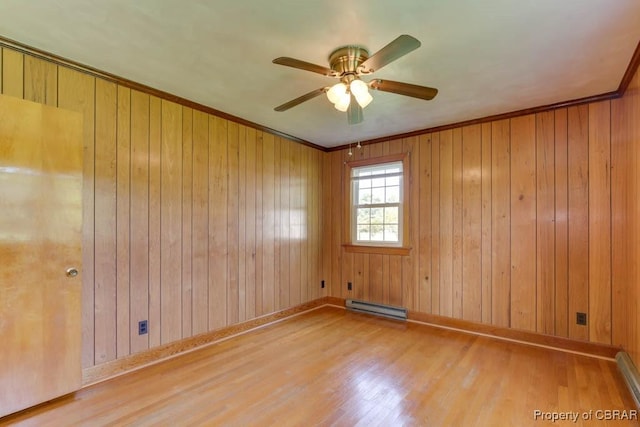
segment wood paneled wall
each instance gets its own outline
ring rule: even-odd
[[[322,169],[324,153],[280,137],[200,112],[123,86],[3,47],[0,51],[0,91],[4,94],[84,113],[83,357],[84,368],[306,302],[325,295],[321,290]],[[149,334],[138,336],[138,320],[149,320]]]
[[[415,311],[601,343],[622,345],[640,361],[639,313],[640,281],[637,264],[640,257],[640,103],[640,78],[637,74],[626,95],[620,99],[566,108],[363,146],[361,150],[354,149],[353,160],[410,151],[410,199],[412,250],[410,256],[347,253],[341,246],[343,162],[350,160],[346,150],[331,152],[326,167],[330,172],[326,183],[324,204],[330,206],[331,215],[324,218],[324,239],[331,243],[324,260],[330,268],[331,296],[361,299],[406,307]],[[588,313],[588,326],[576,325],[576,312]],[[353,282],[353,291],[347,291],[347,282]]]

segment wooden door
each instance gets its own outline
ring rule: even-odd
[[[78,389],[81,385],[81,305],[82,139],[82,119],[80,114],[0,95],[0,403],[0,417]],[[73,268],[79,273],[74,277],[66,271]]]

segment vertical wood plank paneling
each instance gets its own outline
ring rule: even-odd
[[[432,312],[432,271],[431,267],[432,263],[432,236],[431,232],[432,222],[432,200],[431,196],[432,184],[432,134],[426,134],[419,137],[418,143],[420,147],[419,154],[419,170],[416,185],[418,189],[417,199],[414,199],[418,208],[416,217],[413,223],[417,224],[418,232],[418,244],[419,252],[414,254],[415,261],[418,265],[416,283],[418,287],[416,296],[417,300],[415,305],[416,310],[427,313]]]
[[[391,299],[390,292],[391,281],[390,278],[390,255],[382,255],[382,265],[381,269],[382,275],[382,302],[385,304],[391,304],[390,299]]]
[[[325,286],[322,290],[321,295],[324,296],[332,295],[332,278],[334,273],[332,263],[334,256],[339,250],[334,244],[333,239],[334,225],[333,206],[331,202],[332,192],[333,188],[332,183],[332,169],[333,165],[332,158],[332,153],[322,153],[322,164],[321,171],[323,184],[321,188],[322,193],[321,206],[321,210],[324,214],[321,216],[322,226],[321,236],[322,266],[322,278],[325,282]]]
[[[454,175],[453,162],[453,131],[444,131],[440,133],[439,163],[440,175],[440,202],[438,206],[439,210],[440,224],[439,257],[440,271],[440,310],[439,314],[445,316],[454,316],[453,308],[454,286],[453,261],[454,257],[453,242],[454,193],[453,188],[454,187],[453,180]]]
[[[136,91],[132,91],[131,96],[131,227],[131,241],[130,318],[131,354],[147,349],[149,345],[148,335],[138,335],[138,322],[148,319],[149,271],[149,95]]]
[[[116,195],[117,169],[117,88],[115,84],[97,80],[95,90],[95,154],[98,161],[95,165],[95,277],[95,309],[94,327],[95,363],[98,364],[113,360],[117,357],[117,286],[116,282],[117,264],[117,224],[117,200]]]
[[[23,98],[24,94],[24,54],[8,49],[3,49],[2,53],[3,57],[2,64],[2,94],[19,98]]]
[[[245,245],[244,249],[245,269],[245,319],[253,319],[256,315],[256,291],[262,287],[261,281],[258,281],[256,275],[256,163],[256,130],[252,128],[245,128],[245,196]]]
[[[52,106],[57,106],[57,67],[54,63],[27,55],[24,58],[24,99]]]
[[[316,249],[319,245],[320,239],[320,222],[321,210],[319,202],[320,198],[320,185],[322,182],[322,178],[319,174],[320,156],[319,150],[309,149],[305,149],[307,160],[306,176],[305,176],[307,192],[305,198],[307,228],[308,238],[303,241],[306,253],[307,265],[302,265],[307,271],[306,276],[306,291],[303,295],[303,301],[310,301],[320,297],[320,283],[321,277],[320,266],[321,252]]]
[[[3,64],[3,57],[4,55],[3,50],[4,50],[1,46],[0,49],[0,93],[3,93],[3,80],[2,76],[3,68],[2,62]]]
[[[281,210],[281,179],[280,175],[282,167],[281,150],[281,139],[275,136],[274,141],[274,310],[278,310],[280,306],[281,268],[280,267],[281,249],[282,245],[281,238],[282,219]]]
[[[364,274],[365,268],[364,264],[365,256],[369,254],[353,253],[353,291],[351,297],[357,299],[363,299],[365,292],[365,287],[369,284],[365,284],[364,279]]]
[[[238,285],[238,321],[242,321],[246,320],[246,294],[247,290],[246,267],[246,237],[247,208],[246,206],[247,198],[246,175],[246,126],[240,125],[238,131],[238,181],[237,198],[238,214],[237,218],[238,240],[238,277],[237,281]]]
[[[275,232],[275,214],[276,210],[275,201],[275,147],[274,136],[264,132],[262,142],[262,163],[263,167],[262,180],[262,250],[263,255],[262,290],[262,305],[263,313],[271,312],[275,310],[275,241],[276,237]]]
[[[441,311],[440,307],[441,303],[441,259],[442,255],[441,248],[441,239],[440,235],[441,231],[440,212],[441,201],[440,192],[440,182],[441,178],[440,171],[440,133],[433,133],[431,136],[431,144],[432,152],[431,156],[432,168],[432,178],[431,191],[432,193],[431,206],[432,217],[431,222],[431,255],[432,259],[431,266],[432,270],[431,275],[431,313],[439,315]]]
[[[624,97],[611,101],[611,146],[612,174],[611,179],[612,207],[612,301],[614,309],[613,316],[612,341],[613,345],[623,345],[631,355],[636,365],[640,367],[640,286],[637,256],[639,252],[640,232],[639,217],[640,208],[637,195],[640,190],[640,177],[638,165],[640,160],[640,92],[640,73],[637,72]]]
[[[511,235],[510,231],[511,217],[510,153],[511,149],[510,138],[510,120],[503,120],[492,123],[492,222],[492,317],[492,323],[498,326],[509,327],[511,314]]]
[[[263,170],[264,166],[263,153],[263,132],[258,130],[255,134],[255,141],[254,145],[255,155],[254,183],[255,203],[255,261],[254,265],[255,269],[255,315],[260,316],[264,314],[264,307],[263,303],[264,297],[263,293],[264,287],[264,265],[265,251],[263,243],[264,225],[264,212],[263,207],[264,193],[262,190],[262,184],[264,180]]]
[[[131,209],[130,202],[131,145],[130,141],[131,129],[131,90],[118,85],[117,98],[117,157],[116,164],[117,176],[116,201],[117,205],[116,214],[117,233],[116,237],[117,247],[116,263],[117,307],[116,311],[117,323],[117,356],[121,357],[130,354],[130,213]]]
[[[482,227],[481,236],[482,241],[481,246],[481,264],[482,322],[491,324],[492,313],[492,227],[492,151],[491,122],[482,124],[481,137],[481,216]]]
[[[309,300],[310,290],[310,269],[313,265],[309,255],[309,244],[313,239],[313,226],[310,214],[311,203],[308,196],[313,192],[310,182],[309,175],[312,171],[312,167],[310,163],[310,148],[299,145],[300,168],[297,172],[299,181],[298,204],[301,207],[297,215],[299,219],[298,242],[300,257],[298,263],[300,271],[299,275],[300,287],[300,302],[305,302]]]
[[[536,144],[535,115],[529,115],[511,119],[511,296],[511,326],[520,329],[535,331],[536,327],[536,224],[533,220],[536,216]]]
[[[343,210],[343,191],[342,187],[343,163],[342,151],[334,151],[329,154],[331,161],[329,175],[330,189],[328,198],[331,221],[331,245],[332,249],[331,264],[330,295],[343,297],[342,283],[342,228],[343,226],[341,218]]]
[[[301,150],[302,146],[300,144],[288,143],[289,148],[287,162],[290,175],[289,178],[289,206],[287,210],[289,219],[289,257],[288,261],[289,279],[289,298],[287,304],[292,306],[300,304],[301,298],[301,269],[300,262],[302,258],[300,241],[302,224],[302,214],[303,208],[301,204],[302,189],[301,170],[302,165]]]
[[[457,128],[453,130],[453,234],[452,293],[452,312],[454,317],[458,318],[462,318],[463,298],[463,164],[462,141],[462,128]]]
[[[291,228],[290,206],[291,180],[290,174],[291,168],[290,150],[291,144],[287,141],[279,137],[280,145],[280,171],[279,175],[280,179],[280,231],[279,235],[280,239],[279,278],[279,284],[278,309],[282,309],[288,306],[290,297],[290,280],[291,268],[290,264]]]
[[[233,324],[239,322],[239,307],[240,303],[239,286],[239,179],[239,124],[232,122],[228,122],[227,127],[228,167],[227,220],[227,255],[228,259],[227,266],[227,325]]]
[[[182,290],[181,286],[182,270],[182,241],[181,237],[182,219],[182,108],[175,103],[163,100],[161,104],[161,201],[160,205],[161,239],[161,255],[160,259],[161,279],[161,343],[167,343],[180,339],[182,335]]]
[[[588,106],[568,107],[568,245],[569,299],[568,303],[569,313],[569,338],[587,340],[589,336],[589,326],[576,325],[576,312],[583,312],[588,314],[589,302],[589,288],[588,284],[589,262],[589,199],[588,180],[589,176],[588,165],[589,161],[588,138]]]
[[[161,124],[162,116],[161,99],[151,95],[149,109],[149,311],[148,322],[149,346],[154,347],[161,344],[161,171],[162,155]]]
[[[611,192],[610,170],[611,166],[611,139],[610,118],[611,107],[609,101],[589,104],[589,147],[588,151],[589,171],[588,197],[589,205],[589,246],[588,250],[589,258],[589,314],[590,318],[589,341],[610,344],[611,340],[611,214],[610,206]]]
[[[402,284],[403,280],[402,269],[402,258],[399,256],[388,256],[389,274],[389,299],[388,303],[395,306],[403,306],[403,289]]]
[[[207,114],[197,111],[193,111],[193,145],[192,154],[193,158],[192,187],[193,200],[192,217],[192,331],[194,335],[206,332],[209,328],[209,259],[208,254],[209,246],[209,118]]]
[[[94,233],[95,229],[94,220],[95,205],[94,186],[95,148],[95,78],[63,67],[59,67],[58,76],[58,107],[80,112],[83,116],[83,197],[83,258],[82,321],[82,367],[94,366],[94,321],[95,317],[94,304],[94,249]],[[3,59],[3,76],[5,72],[6,63]],[[3,55],[9,50],[3,49]]]
[[[462,218],[462,319],[477,321],[482,321],[482,277],[481,273],[482,269],[481,247],[482,243],[482,184],[481,180],[482,154],[482,129],[481,125],[463,127],[462,132],[463,149],[462,162],[462,197],[463,201]]]
[[[401,282],[402,296],[401,305],[411,310],[416,310],[419,304],[420,278],[418,277],[419,271],[419,256],[421,249],[421,239],[419,218],[420,212],[419,208],[421,168],[420,165],[420,146],[418,137],[403,138],[403,151],[409,153],[410,180],[409,191],[410,202],[409,209],[409,230],[410,240],[409,244],[412,249],[409,256],[399,257],[402,265]]]
[[[247,289],[246,270],[246,232],[247,212],[246,201],[247,203],[246,172],[246,126],[240,125],[238,131],[238,187],[237,191],[238,221],[237,227],[238,231],[238,320],[242,321],[246,320],[246,293]]]
[[[193,272],[192,268],[193,252],[193,199],[193,109],[186,107],[182,107],[182,220],[182,276],[181,280],[182,290],[182,337],[190,337],[192,333],[193,309],[192,311],[193,295]]]
[[[536,275],[537,281],[536,288],[537,316],[536,330],[541,333],[548,334],[553,334],[555,330],[555,234],[555,182],[554,167],[555,143],[554,145],[555,129],[554,111],[536,114],[536,186],[537,197],[536,210],[537,230],[536,261]]]
[[[229,170],[227,148],[227,121],[217,117],[209,116],[209,194],[209,288],[208,292],[209,298],[209,330],[217,329],[225,326],[227,321],[227,291],[228,273],[227,264],[228,260],[227,243],[228,239],[227,234],[228,230],[227,225],[228,182],[227,178]]]
[[[555,239],[555,334],[564,337],[568,337],[568,162],[567,139],[567,109],[559,109],[554,112],[555,134]]]

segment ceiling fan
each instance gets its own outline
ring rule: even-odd
[[[276,107],[275,111],[282,112],[325,93],[336,109],[343,112],[347,112],[348,124],[356,124],[363,121],[363,110],[373,99],[368,89],[373,89],[428,100],[434,99],[438,91],[434,88],[381,79],[374,79],[367,83],[359,78],[363,75],[369,75],[421,46],[421,42],[409,35],[401,35],[374,54],[370,56],[368,51],[360,46],[344,46],[333,51],[328,58],[330,68],[288,57],[281,57],[274,59],[273,63],[313,72],[329,77],[340,79],[340,82],[330,87],[325,87],[317,89]]]

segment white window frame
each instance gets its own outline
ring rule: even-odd
[[[343,222],[343,247],[348,252],[395,255],[409,255],[411,249],[410,244],[409,224],[410,188],[410,171],[409,152],[401,153],[374,158],[357,160],[345,162],[345,166],[343,178],[344,192],[343,207],[344,211]],[[356,240],[357,224],[356,211],[354,201],[354,191],[352,179],[352,170],[364,167],[373,167],[396,162],[402,163],[402,176],[400,180],[400,208],[398,214],[398,242],[370,241],[360,241]]]
[[[354,245],[373,245],[402,247],[403,241],[403,235],[402,231],[403,223],[402,219],[403,209],[403,163],[399,161],[388,162],[351,168],[351,183],[352,187],[351,196],[351,240]],[[382,224],[377,224],[367,223],[370,227],[376,225],[382,226],[383,240],[365,239],[359,239],[358,209],[376,209],[397,208],[397,223],[386,223],[384,214],[383,213]],[[368,187],[372,192],[374,188],[383,189],[385,199],[389,188],[394,187],[398,187],[399,196],[397,202],[390,202],[384,201],[377,203],[371,203],[359,204],[360,193],[367,190],[360,187],[360,182],[367,181],[372,185],[373,180],[383,180],[387,181],[388,178],[398,178],[397,185],[387,185],[386,181],[383,186]],[[396,228],[396,240],[386,240],[386,226],[395,224]],[[386,170],[398,168],[400,172],[395,172],[387,173]]]

